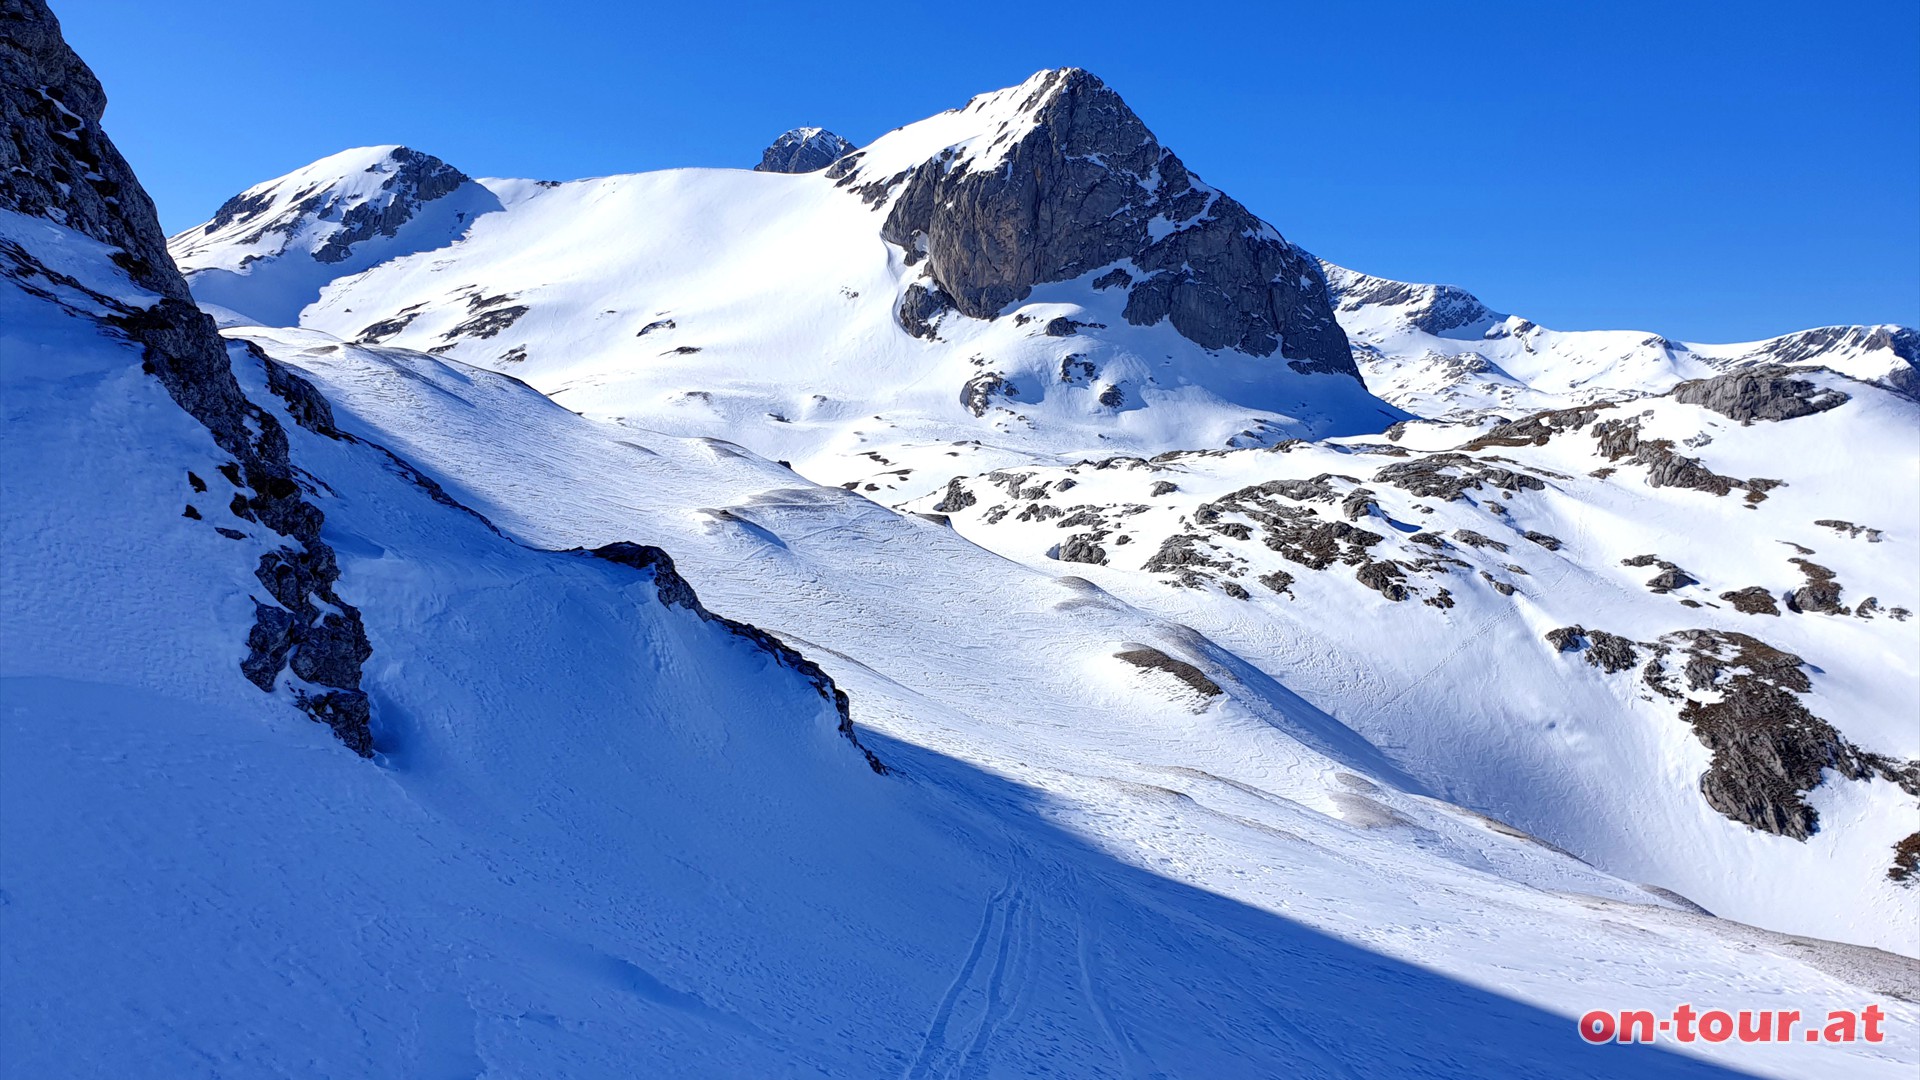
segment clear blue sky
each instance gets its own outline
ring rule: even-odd
[[[1080,65],[1103,77],[1191,167],[1319,256],[1378,275],[1461,284],[1495,307],[1558,328],[1635,328],[1693,340],[1743,340],[1829,323],[1920,322],[1920,5],[1912,1],[1843,3],[1182,3],[759,4],[364,0],[51,0],[75,46],[108,87],[108,129],[144,179],[170,231],[197,223],[238,190],[345,147],[398,141],[438,155],[471,174],[562,179],[681,166],[750,166],[773,135],[793,125],[823,124],[858,143],[1049,66]]]

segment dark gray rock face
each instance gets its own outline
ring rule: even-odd
[[[937,286],[930,288],[920,283],[914,283],[906,289],[896,313],[897,318],[903,328],[912,336],[931,340],[936,337],[939,319],[954,309],[952,299]]]
[[[1762,831],[1804,840],[1818,830],[1818,815],[1804,795],[1822,783],[1828,769],[1849,780],[1882,777],[1911,794],[1920,795],[1920,763],[1903,764],[1853,745],[1799,699],[1812,689],[1803,659],[1743,633],[1713,630],[1683,630],[1661,637],[1662,651],[1673,650],[1678,672],[1657,659],[1649,667],[1646,682],[1656,691],[1685,702],[1680,714],[1714,756],[1699,785],[1707,802],[1723,815]]]
[[[1588,630],[1577,624],[1548,631],[1545,639],[1560,652],[1584,652],[1586,661],[1591,665],[1611,674],[1628,669],[1638,662],[1637,642],[1602,630]]]
[[[865,176],[859,152],[840,159],[828,173],[870,201],[893,198],[881,235],[911,253],[926,251],[929,273],[968,317],[989,318],[1028,296],[1035,285],[1067,280],[1128,259],[1142,278],[1130,282],[1125,318],[1137,326],[1168,320],[1179,333],[1202,346],[1268,356],[1278,351],[1297,370],[1358,376],[1344,333],[1334,318],[1321,266],[1228,196],[1199,182],[1173,153],[1165,149],[1116,93],[1086,71],[1066,69],[1045,74],[1021,107],[1027,123],[1009,131],[994,168],[976,171],[956,164],[949,152],[896,176]],[[1099,281],[1115,287],[1131,278],[1106,272]]]
[[[1795,613],[1808,612],[1848,616],[1851,610],[1840,602],[1843,588],[1830,569],[1797,556],[1789,561],[1799,566],[1807,580],[1807,584],[1785,596],[1786,606]]]
[[[1815,414],[1837,407],[1850,399],[1846,393],[1822,387],[1802,377],[1807,371],[1770,366],[1740,370],[1706,379],[1683,382],[1672,391],[1675,400],[1704,407],[1745,424],[1757,421],[1780,421]]]
[[[1621,417],[1593,423],[1589,434],[1597,440],[1597,452],[1612,463],[1624,459],[1630,464],[1648,466],[1646,485],[1656,488],[1670,486],[1710,492],[1717,496],[1724,496],[1734,489],[1745,489],[1747,503],[1756,504],[1767,499],[1767,492],[1781,485],[1781,481],[1764,478],[1741,479],[1715,473],[1699,459],[1676,453],[1672,439],[1642,439],[1640,421],[1637,417]]]
[[[1057,558],[1061,561],[1102,565],[1107,562],[1107,553],[1098,543],[1098,534],[1083,533],[1073,535],[1059,545]]]
[[[321,540],[322,512],[305,499],[289,457],[286,433],[277,420],[243,395],[213,320],[197,309],[169,255],[152,203],[98,123],[107,101],[98,80],[62,39],[58,23],[42,0],[0,0],[0,193],[0,208],[53,220],[120,250],[112,259],[139,285],[164,298],[149,308],[135,308],[108,297],[92,296],[97,305],[115,313],[101,321],[144,349],[144,366],[233,460],[221,470],[235,489],[228,511],[286,538],[284,546],[262,557],[255,575],[272,604],[259,600],[241,673],[268,691],[289,667],[302,682],[293,686],[298,704],[357,753],[371,756],[370,707],[360,687],[361,665],[371,652],[357,611],[332,592],[338,576],[333,550]],[[52,296],[35,283],[61,277],[9,244],[3,272],[31,292]]]
[[[1718,813],[1761,831],[1803,840],[1818,830],[1818,814],[1804,797],[1832,772],[1845,779],[1884,778],[1911,794],[1920,795],[1920,762],[1903,763],[1852,744],[1800,700],[1813,688],[1803,659],[1744,633],[1709,629],[1680,630],[1647,644],[1575,625],[1547,632],[1546,638],[1559,652],[1585,652],[1586,661],[1612,675],[1637,665],[1643,650],[1651,653],[1641,677],[1651,691],[1682,704],[1679,716],[1712,752],[1712,760],[1699,782],[1703,798]]]
[[[436,157],[403,147],[394,149],[390,157],[397,167],[381,186],[394,194],[385,204],[361,203],[342,210],[340,230],[332,235],[322,247],[314,252],[314,259],[324,263],[340,262],[348,257],[354,244],[379,236],[393,237],[401,225],[412,219],[420,205],[443,197],[470,181],[469,177]],[[324,207],[313,207],[314,212],[323,212]]]
[[[755,171],[797,174],[820,171],[856,148],[851,142],[825,129],[803,127],[786,131],[766,148]]]
[[[1743,589],[1722,592],[1718,598],[1731,604],[1736,611],[1745,614],[1764,614],[1779,617],[1780,611],[1772,593],[1762,586],[1751,586]]]
[[[938,513],[949,514],[960,511],[977,503],[977,497],[967,490],[961,478],[955,477],[950,479],[942,500],[932,508]]]

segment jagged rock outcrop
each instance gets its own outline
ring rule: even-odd
[[[1811,713],[1799,698],[1813,689],[1802,658],[1739,632],[1697,629],[1674,632],[1661,638],[1662,657],[1650,662],[1644,681],[1663,695],[1686,701],[1680,714],[1714,756],[1699,785],[1707,802],[1723,815],[1766,832],[1804,840],[1818,830],[1820,818],[1804,796],[1822,783],[1828,770],[1846,779],[1884,778],[1911,794],[1920,795],[1920,763],[1903,764],[1855,746],[1823,719]],[[1679,670],[1667,666],[1667,648]]]
[[[1768,366],[1738,370],[1710,378],[1679,383],[1672,392],[1674,398],[1682,403],[1698,405],[1745,424],[1757,421],[1780,421],[1814,414],[1835,408],[1851,399],[1846,393],[1818,385],[1804,377],[1811,370]]]
[[[863,150],[838,160],[828,174],[871,201],[890,200],[881,235],[906,250],[911,263],[924,255],[929,275],[967,316],[989,319],[1036,287],[1129,262],[1125,318],[1136,326],[1165,321],[1202,347],[1267,356],[1279,352],[1296,370],[1358,376],[1344,333],[1335,321],[1321,265],[1227,195],[1202,183],[1158,140],[1115,92],[1085,70],[1064,69],[1040,73],[1020,87],[987,97],[1008,112],[990,150],[951,148],[896,175],[872,175]],[[1100,282],[1121,284],[1108,268]]]
[[[856,148],[852,143],[836,134],[817,127],[799,127],[785,132],[764,150],[760,163],[755,166],[755,171],[795,174],[816,172],[826,168],[840,158]]]
[[[1640,678],[1651,691],[1681,704],[1679,716],[1714,754],[1698,785],[1703,797],[1718,813],[1761,831],[1805,841],[1818,830],[1820,818],[1805,796],[1825,781],[1827,771],[1849,780],[1886,779],[1911,795],[1920,795],[1920,762],[1903,762],[1858,748],[1800,700],[1813,689],[1806,663],[1799,657],[1742,632],[1690,628],[1663,635],[1657,642],[1634,642],[1624,637],[1575,625],[1549,631],[1545,636],[1558,652],[1584,652],[1587,662],[1612,675],[1637,665],[1643,652],[1650,654]]]
[[[322,512],[305,499],[289,457],[286,433],[274,417],[244,397],[213,320],[193,305],[186,283],[169,257],[153,204],[99,123],[107,102],[99,81],[63,40],[58,23],[42,0],[0,0],[0,184],[0,208],[55,221],[119,250],[112,259],[136,284],[160,297],[147,307],[93,294],[94,304],[111,313],[102,322],[144,349],[144,367],[233,460],[221,469],[238,490],[228,512],[285,537],[286,544],[262,557],[255,571],[267,600],[258,599],[241,673],[264,690],[275,690],[287,669],[297,678],[289,687],[299,705],[363,757],[371,755],[370,706],[360,686],[361,666],[371,652],[358,612],[333,592],[338,573],[333,550],[321,539]],[[5,273],[32,291],[61,277],[9,244]]]

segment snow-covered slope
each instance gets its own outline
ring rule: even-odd
[[[1031,459],[1188,446],[1263,445],[1282,437],[1376,431],[1405,415],[1371,397],[1356,378],[1314,263],[1222,194],[1197,182],[1096,79],[1050,73],[890,134],[822,174],[690,169],[566,182],[480,180],[502,211],[468,217],[459,241],[381,261],[302,269],[335,276],[297,320],[347,340],[409,347],[515,375],[572,409],[686,434],[717,432],[823,482],[937,486],[876,467],[868,452],[887,457],[892,469],[939,470],[957,442],[973,468]],[[925,201],[912,168],[958,184],[1017,148],[1050,174],[1040,194],[1090,214],[1104,200],[1134,202],[1100,216],[1111,236],[1061,218],[1035,225],[983,195],[973,219],[935,222],[905,211]],[[301,265],[300,254],[239,269],[238,223],[178,235],[172,248],[201,300],[270,326],[294,323],[273,270]],[[252,190],[353,203],[365,152],[352,152]],[[970,258],[1001,228],[1021,251],[1022,278],[974,288]],[[1129,140],[1140,162],[1104,161],[1090,147]],[[1191,281],[1157,265],[1200,265]],[[1181,245],[1226,251],[1209,262]],[[1045,237],[1081,237],[1070,252]]]
[[[349,345],[308,330],[238,331],[313,380],[335,404],[341,426],[389,443],[510,534],[541,546],[591,545],[622,534],[671,547],[713,608],[752,617],[815,658],[849,692],[859,729],[911,791],[1003,841],[1010,881],[976,921],[952,926],[961,965],[953,1009],[939,1005],[926,1048],[952,1041],[945,1025],[1000,1024],[994,993],[1013,1008],[991,1051],[1008,1072],[1033,1071],[1043,1059],[1025,1039],[1080,1012],[1113,1038],[1044,1058],[1069,1075],[1164,1071],[1178,1075],[1265,1075],[1286,1061],[1313,1073],[1498,1075],[1515,1067],[1471,1052],[1461,1068],[1435,1063],[1428,1046],[1403,1057],[1347,1046],[1349,1024],[1306,1002],[1319,958],[1280,953],[1250,924],[1215,938],[1217,925],[1160,895],[1149,902],[1202,937],[1244,957],[1226,974],[1199,975],[1206,994],[1162,997],[1165,1025],[1134,1012],[1148,997],[1109,998],[1112,989],[1160,983],[1112,965],[1138,930],[1109,894],[1114,866],[1141,869],[1405,961],[1514,993],[1595,996],[1584,962],[1536,980],[1516,956],[1566,952],[1512,934],[1587,935],[1533,909],[1609,897],[1593,915],[1656,932],[1646,953],[1606,969],[1639,971],[1637,999],[1709,992],[1692,961],[1697,939],[1667,937],[1683,923],[1729,944],[1773,940],[1732,923],[1676,913],[1655,892],[1602,875],[1499,822],[1440,803],[1385,755],[1265,674],[1244,652],[1095,584],[1076,565],[1007,563],[932,520],[893,512],[853,493],[815,486],[735,445],[583,419],[509,378],[405,350]],[[1010,947],[1011,984],[971,997],[1006,939],[1002,924],[1034,921]],[[1237,1014],[1176,1039],[1188,1004]],[[1215,961],[1178,960],[1149,944],[1137,962],[1196,974]],[[1056,829],[1113,862],[1088,865],[1047,837]],[[1578,1075],[1596,1060],[1547,1056],[1539,1068]],[[1747,1069],[1818,1067],[1816,1060],[1785,1065],[1757,1052],[1740,1060]],[[1097,950],[1086,973],[1054,966],[1085,946]],[[936,1054],[895,1067],[915,1076],[951,1059]],[[1038,838],[1017,822],[1022,805],[1048,824]],[[1279,1010],[1237,1016],[1243,992]],[[1410,999],[1406,987],[1386,995],[1396,1012]],[[1221,1058],[1216,1038],[1249,1043]],[[1652,989],[1676,977],[1687,989]],[[1750,992],[1778,973],[1743,982]]]
[[[1673,396],[1534,418],[1485,433],[1468,426],[1411,425],[1399,442],[1339,440],[1259,451],[1185,453],[993,472],[905,506],[949,516],[961,535],[1031,565],[1055,567],[1200,629],[1366,736],[1438,793],[1517,825],[1616,872],[1676,889],[1722,915],[1785,929],[1920,953],[1920,895],[1888,878],[1896,843],[1914,832],[1920,781],[1920,634],[1917,542],[1920,408],[1893,393],[1828,374],[1780,379],[1775,401],[1830,408],[1784,421],[1747,423]],[[1734,376],[1677,395],[1725,406]]]
[[[937,221],[911,275],[857,194],[822,177],[687,172],[555,186],[488,182],[501,209],[444,226],[462,239],[424,253],[378,255],[453,197],[360,177],[356,203],[272,190],[286,243],[229,273],[226,345],[166,261],[149,203],[98,127],[104,99],[39,0],[0,0],[10,37],[0,52],[0,454],[0,606],[0,1063],[20,1076],[1461,1076],[1907,1075],[1915,1058],[1920,974],[1900,957],[1716,920],[1674,893],[1596,867],[1445,797],[1446,780],[1287,687],[1233,626],[1192,619],[1102,567],[994,555],[932,514],[901,513],[742,447],[749,438],[846,463],[901,445],[933,463],[901,484],[968,494],[950,475],[1082,444],[1155,445],[1246,413],[1234,392],[1300,401],[1239,438],[1354,428],[1381,407],[1316,354],[1315,275],[1261,280],[1263,261],[1301,257],[1152,148],[1137,224],[1136,278],[1097,291],[1066,257],[1037,260],[1000,320],[935,312],[936,338],[904,340],[897,300],[934,285],[971,304],[965,221]],[[1669,1009],[1683,1003],[1801,1010],[1879,1005],[1889,1036],[1880,1043],[1587,1048],[1572,1019],[1592,1007]],[[990,407],[952,418],[917,396],[969,343],[1063,376],[1022,428],[986,437]],[[804,431],[799,416],[741,423],[646,397],[688,374],[738,381],[725,407],[796,394],[791,378],[839,379]],[[1077,337],[1113,365],[1169,350],[1135,420],[1075,408],[1083,370],[1050,350]],[[1111,104],[1094,81],[1054,78],[1009,153],[1033,154],[1068,114]],[[299,295],[316,251],[379,262],[323,289],[298,326],[237,325]],[[636,372],[625,347],[696,325],[728,363]],[[673,425],[584,417],[495,366],[519,364]],[[1655,418],[1610,442],[1668,476],[1711,483],[1660,454]],[[1154,263],[1219,226],[1229,259],[1177,272]],[[396,324],[369,334],[346,295],[377,277]],[[862,182],[890,219],[934,171]],[[549,353],[509,362],[485,342],[544,324]],[[1800,393],[1811,425],[1880,401],[1862,394],[1836,410],[1825,384]],[[526,296],[432,275],[491,249],[481,266]],[[1913,581],[1863,560],[1827,563],[1895,597]],[[615,255],[582,256],[580,221],[625,228]],[[918,444],[842,407],[886,400]],[[873,286],[883,303],[809,309],[842,284]],[[1359,452],[1341,440],[1286,454],[1223,453],[1221,463]],[[1834,583],[1803,567],[1807,611],[1837,606]],[[1033,313],[1079,321],[1029,339],[1007,329]],[[1195,336],[1237,326],[1248,348],[1207,350]],[[1882,748],[1881,732],[1835,718],[1852,747]],[[1595,626],[1572,641],[1590,656],[1614,649]],[[593,354],[596,313],[626,323]],[[1848,534],[1899,552],[1910,534]],[[1185,314],[1131,321],[1171,296]],[[1249,266],[1257,296],[1221,288]],[[948,424],[980,443],[933,444]],[[1605,612],[1636,635],[1638,608]]]
[[[140,352],[30,275],[0,283],[9,417],[0,828],[6,1065],[21,1076],[428,1075],[1077,1075],[1717,1076],[1714,1066],[1659,1050],[1598,1055],[1577,1044],[1570,1019],[1592,1001],[1753,1000],[1815,1011],[1836,1000],[1881,1002],[1895,1039],[1876,1046],[1699,1047],[1712,1056],[1775,1072],[1900,1076],[1919,1012],[1882,992],[1911,980],[1885,956],[1725,925],[1576,862],[1500,824],[1426,797],[1366,744],[1194,632],[1141,614],[1087,583],[1005,564],[930,522],[893,513],[717,442],[644,435],[578,418],[509,378],[408,352],[352,347],[303,330],[255,335],[326,388],[328,403],[238,344],[230,352],[242,385],[287,431],[340,562],[340,593],[366,614],[377,756],[369,763],[238,676],[234,640],[250,619],[254,530],[229,539],[215,498],[193,519],[194,475],[220,484],[221,452],[140,368]],[[756,643],[685,608],[663,570],[526,546],[593,543],[616,532],[686,542],[689,570],[721,609],[775,596],[780,632],[845,673],[867,736],[892,769],[879,776],[842,736],[818,687]],[[39,264],[132,304],[142,299],[98,245],[49,223],[7,221],[5,235]],[[446,480],[444,490],[371,440],[390,437]],[[920,554],[874,567],[873,550]]]
[[[1456,286],[1399,283],[1324,263],[1339,319],[1349,337],[1370,391],[1423,418],[1469,420],[1497,414],[1504,417],[1663,393],[1679,382],[1744,367],[1785,364],[1822,366],[1920,398],[1920,333],[1895,325],[1823,327],[1756,342],[1729,344],[1687,343],[1636,331],[1554,331],[1517,316],[1499,314]]]

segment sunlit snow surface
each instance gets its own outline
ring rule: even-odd
[[[1891,890],[1830,906],[1890,812],[1879,785],[1832,785],[1816,794],[1833,834],[1752,870],[1756,844],[1693,797],[1702,752],[1682,728],[1581,670],[1557,675],[1538,636],[1578,600],[1626,633],[1658,633],[1640,585],[1613,565],[1663,512],[1662,555],[1741,585],[1779,577],[1765,543],[1805,536],[1844,474],[1912,467],[1902,456],[1780,455],[1769,436],[1850,422],[1825,437],[1877,447],[1912,416],[1877,399],[1777,428],[1716,430],[1710,461],[1792,482],[1755,511],[1695,493],[1573,486],[1524,505],[1580,544],[1530,570],[1561,592],[1392,612],[1345,576],[1303,581],[1297,608],[1174,589],[1128,562],[1072,568],[1047,557],[1061,537],[916,515],[949,480],[1012,464],[1064,473],[1078,458],[1375,432],[1404,415],[1340,376],[1301,376],[1120,319],[1120,295],[1060,282],[992,322],[948,318],[934,343],[905,337],[892,312],[909,275],[876,234],[876,212],[824,178],[693,170],[557,184],[484,181],[500,208],[456,222],[444,247],[402,236],[317,280],[294,253],[256,262],[217,298],[232,332],[314,381],[355,443],[287,427],[375,650],[365,672],[380,754],[370,763],[237,673],[264,536],[222,537],[221,455],[113,335],[0,282],[5,401],[0,656],[0,983],[6,1071],[23,1076],[1395,1076],[1912,1075],[1920,985],[1913,963],[1881,952],[1752,929],[1642,887],[1736,867],[1782,923],[1866,940],[1913,911]],[[1588,1008],[1665,1010],[1885,1008],[1886,1044],[1590,1048],[1572,1022]],[[1783,641],[1821,665],[1820,713],[1878,750],[1904,747],[1887,709],[1914,674],[1894,667],[1915,624],[1882,622]],[[821,664],[850,695],[861,737],[892,770],[871,773],[813,689],[716,625],[660,603],[644,573],[560,550],[624,540],[664,546],[713,611],[760,625]],[[1845,502],[1888,540],[1857,558],[1828,531],[1807,542],[1855,588],[1911,594],[1909,503],[1880,489]],[[1365,455],[1369,437],[1183,464],[1194,498],[1272,474]],[[65,231],[0,225],[49,265],[77,266],[99,255]],[[990,369],[1021,389],[978,417],[959,407],[960,386]],[[1219,694],[1116,656],[1145,648],[1200,668]],[[236,342],[229,355],[248,394],[276,411],[260,362]],[[381,447],[420,468],[479,516],[433,501]],[[1414,424],[1405,444],[1437,449],[1462,430]],[[1062,338],[1039,332],[1055,314],[1108,326]],[[1512,711],[1485,715],[1481,684],[1505,678]],[[1521,830],[1587,844],[1597,869]],[[1095,361],[1099,383],[1060,379],[1074,355]],[[1729,531],[1751,521],[1771,528],[1723,557]],[[1463,673],[1448,668],[1480,648],[1509,657]],[[1099,404],[1108,371],[1128,405]]]

